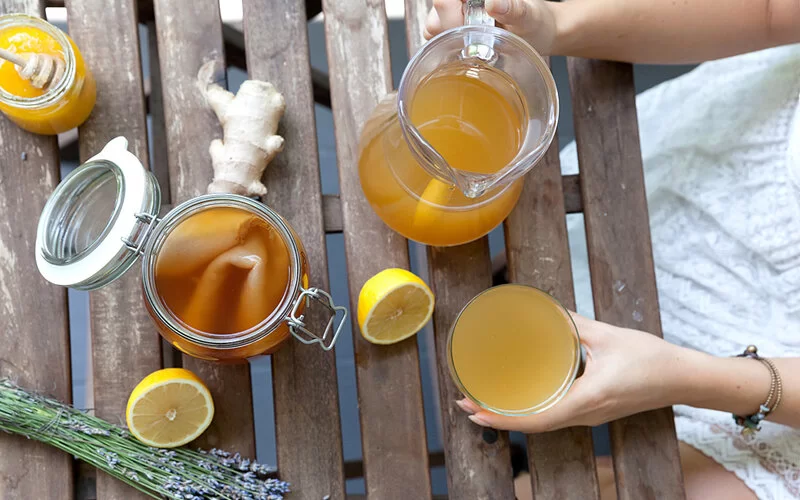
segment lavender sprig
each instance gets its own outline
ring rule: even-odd
[[[274,478],[275,469],[225,451],[214,449],[208,451],[185,448],[165,449],[152,448],[138,441],[124,429],[50,398],[29,392],[6,379],[0,379],[0,431],[21,435],[56,447],[100,469],[135,488],[155,498],[183,499],[268,500],[282,500],[289,491],[289,484]]]

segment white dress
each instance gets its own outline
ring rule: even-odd
[[[737,355],[749,344],[755,344],[764,356],[800,356],[800,45],[793,45],[702,64],[690,73],[656,87],[636,97],[664,337],[669,341],[718,355]],[[752,439],[742,437],[730,414],[679,406],[675,408],[678,437],[708,455],[741,478],[762,499],[800,498],[800,431],[766,421]],[[569,219],[569,226],[579,312],[593,317],[582,216]],[[561,152],[564,173],[578,172],[574,142]]]

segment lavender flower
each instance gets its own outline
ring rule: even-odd
[[[0,379],[0,431],[21,435],[56,447],[87,462],[139,490],[155,498],[167,498],[176,500],[223,499],[282,500],[289,491],[289,484],[267,476],[275,473],[276,469],[216,448],[207,451],[179,448],[167,450],[146,446],[134,438],[123,428],[90,415],[55,400],[25,391],[6,379]]]

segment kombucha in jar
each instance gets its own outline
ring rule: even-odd
[[[287,221],[267,205],[246,197],[230,194],[208,194],[182,202],[159,219],[160,195],[156,180],[127,149],[127,142],[122,136],[111,141],[103,150],[64,178],[45,205],[37,230],[36,259],[40,273],[51,283],[81,290],[94,290],[112,284],[140,258],[143,304],[161,335],[180,351],[192,356],[212,361],[235,362],[277,350],[292,336],[304,344],[318,344],[325,350],[332,349],[345,322],[347,310],[334,304],[329,293],[309,285],[307,256],[301,241]],[[309,317],[321,319],[310,327]]]
[[[262,213],[257,202],[234,195],[207,195],[195,199],[180,210],[175,210],[162,220],[167,222],[152,241],[143,261],[143,282],[148,308],[157,321],[160,331],[175,347],[195,357],[218,360],[239,359],[274,352],[290,335],[290,325],[285,321],[297,302],[296,315],[301,316],[305,307],[304,301],[296,302],[301,290],[308,288],[308,271],[305,251],[296,235],[279,215]]]

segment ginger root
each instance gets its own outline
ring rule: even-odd
[[[208,103],[213,109],[223,128],[223,139],[214,139],[209,147],[214,173],[213,180],[207,188],[207,193],[232,193],[247,196],[262,196],[268,191],[260,180],[267,165],[284,146],[284,138],[275,134],[286,107],[283,95],[270,83],[257,80],[246,80],[235,95],[215,83],[210,82],[213,71],[213,60],[203,66],[198,74],[198,81]]]

